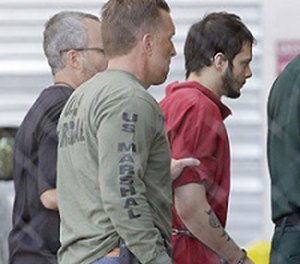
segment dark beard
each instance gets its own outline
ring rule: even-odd
[[[230,98],[236,98],[240,97],[239,83],[234,78],[232,70],[229,68],[227,68],[225,74],[222,78],[223,82],[224,95]]]

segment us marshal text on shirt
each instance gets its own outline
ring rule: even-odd
[[[84,137],[83,127],[84,123],[82,119],[78,117],[77,118],[78,109],[81,103],[83,95],[79,96],[77,96],[71,97],[70,101],[67,103],[65,109],[62,114],[62,119],[66,121],[61,124],[58,129],[59,139],[60,137],[59,147],[62,148],[68,146],[76,144],[74,143],[85,141],[85,135]]]

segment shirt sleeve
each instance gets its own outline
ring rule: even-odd
[[[143,263],[170,264],[171,260],[167,254],[163,239],[159,231],[155,226],[153,217],[148,200],[147,187],[144,180],[147,164],[148,156],[153,146],[153,142],[157,129],[156,124],[158,116],[158,111],[149,103],[140,98],[134,97],[115,103],[104,112],[99,113],[98,119],[100,120],[97,134],[99,146],[99,182],[101,194],[106,212],[119,235],[123,238],[130,251]]]
[[[55,117],[51,116],[46,116],[40,126],[38,138],[38,186],[40,195],[47,190],[56,188],[56,174],[57,152],[57,148],[58,140],[56,132],[57,120],[58,120],[58,116],[57,112]]]
[[[207,187],[212,185],[214,180],[217,163],[214,153],[217,146],[218,123],[210,107],[204,104],[196,103],[188,106],[182,103],[179,109],[177,104],[175,104],[178,109],[172,109],[172,105],[169,106],[168,113],[166,116],[166,128],[171,147],[172,157],[177,159],[181,158],[192,157],[199,159],[201,162],[199,166],[191,168],[188,167],[184,169],[182,173],[173,183],[174,188],[190,183],[204,183]]]

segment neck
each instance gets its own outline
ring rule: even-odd
[[[191,73],[187,79],[187,81],[195,81],[199,83],[205,87],[210,90],[216,95],[220,98],[221,98],[221,96],[219,92],[219,89],[218,76],[216,76],[216,73],[209,71],[211,70],[207,68],[203,70],[202,71],[202,72],[198,74],[194,72]]]
[[[64,69],[56,73],[53,77],[53,83],[58,86],[62,86],[67,87],[73,89],[77,88],[77,82],[74,80],[77,80],[75,75],[74,75],[72,71],[67,68],[64,68]]]
[[[145,69],[146,62],[146,58],[143,52],[139,46],[134,47],[132,51],[125,55],[119,56],[114,57],[109,60],[108,65],[108,69],[112,69],[125,71],[135,76],[141,83],[144,87],[146,89],[147,89],[151,86],[147,80],[147,76],[148,72]]]

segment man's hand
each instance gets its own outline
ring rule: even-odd
[[[57,191],[54,187],[53,189],[49,189],[44,192],[40,195],[40,199],[44,207],[50,210],[58,210],[57,199]]]
[[[194,167],[199,165],[200,163],[200,161],[196,159],[192,158],[184,158],[179,160],[173,159],[171,161],[171,179],[174,180],[181,174],[182,170],[186,167]]]

